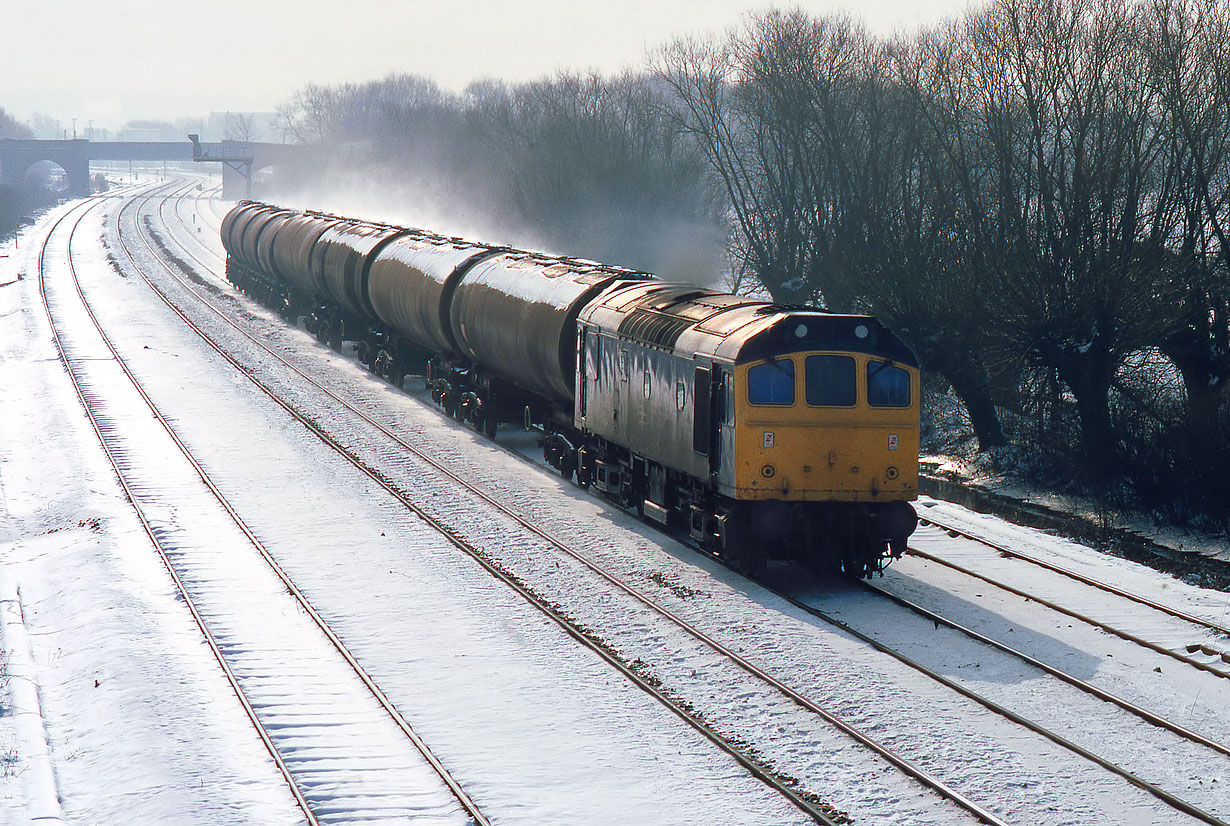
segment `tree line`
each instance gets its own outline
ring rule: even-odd
[[[779,301],[874,313],[899,332],[920,355],[933,396],[955,396],[983,450],[1015,445],[1037,468],[1179,518],[1230,519],[1230,152],[1230,13],[1220,0],[996,0],[954,21],[909,35],[878,38],[850,18],[785,11],[761,12],[722,36],[682,38],[657,50],[643,71],[614,77],[567,74],[520,86],[485,80],[454,96],[424,78],[397,76],[364,85],[302,88],[280,111],[285,131],[302,141],[325,143],[357,165],[386,170],[438,199],[471,205],[564,250],[687,279],[723,271],[736,289],[765,291]]]

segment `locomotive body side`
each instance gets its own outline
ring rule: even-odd
[[[712,385],[734,365],[713,357],[719,338],[696,330],[696,321],[743,306],[759,306],[763,303],[702,290],[694,286],[655,281],[635,285],[608,293],[583,310],[579,319],[577,392],[573,415],[577,428],[590,436],[629,446],[638,454],[669,469],[706,481],[724,472],[718,443],[711,446],[709,425],[713,403]],[[704,441],[704,448],[697,451],[698,439]]]

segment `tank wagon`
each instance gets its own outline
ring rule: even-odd
[[[671,530],[686,531],[698,544],[753,576],[763,575],[770,560],[794,560],[817,572],[869,576],[901,553],[917,522],[919,389],[918,363],[907,347],[875,318],[772,303],[664,281],[640,272],[587,261],[465,241],[420,230],[241,201],[221,224],[229,280],[335,348],[354,340],[361,363],[400,387],[408,373],[422,373],[435,403],[493,438],[501,422],[539,428],[546,462],[563,476]]]

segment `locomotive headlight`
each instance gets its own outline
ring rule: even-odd
[[[869,329],[866,325],[860,324],[854,328],[855,336],[860,339],[866,339],[869,335]]]
[[[894,467],[888,467],[885,472],[885,476],[887,480],[891,481],[896,480],[899,476],[899,472],[898,468]]]
[[[772,464],[764,464],[761,469],[761,475],[766,479],[772,479],[776,474],[776,467]]]

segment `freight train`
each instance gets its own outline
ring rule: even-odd
[[[778,304],[658,279],[646,273],[575,259],[445,237],[421,230],[244,200],[226,215],[220,228],[230,282],[336,349],[351,340],[362,364],[399,387],[408,374],[422,375],[435,403],[493,438],[501,422],[540,430],[545,461],[563,476],[646,518],[681,533],[751,577],[763,576],[770,561],[790,560],[818,573],[867,577],[901,554],[918,521],[910,502],[918,495],[919,363],[901,340],[872,317]]]

